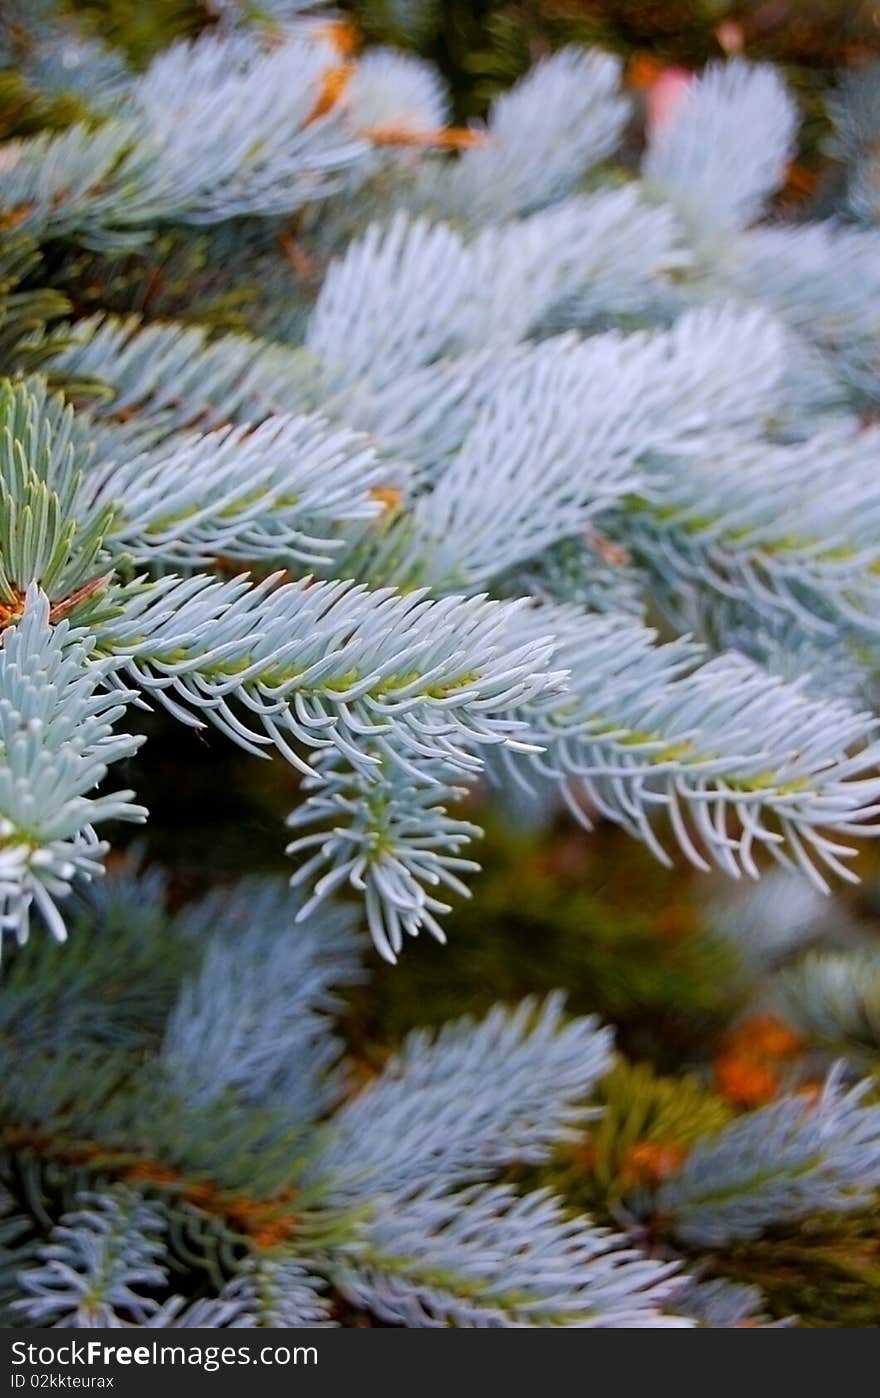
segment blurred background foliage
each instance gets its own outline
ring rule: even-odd
[[[746,52],[750,58],[780,63],[801,91],[821,86],[830,71],[841,65],[863,61],[880,53],[880,7],[871,0],[610,0],[514,0],[510,3],[472,0],[360,0],[349,7],[370,38],[418,49],[441,64],[464,114],[481,110],[499,88],[507,86],[543,54],[566,43],[594,44],[618,53],[640,72],[654,65],[702,66],[706,61],[736,52]]]
[[[859,1036],[810,1023],[803,996],[785,997],[786,976],[797,975],[812,945],[880,956],[880,850],[860,855],[861,886],[826,900],[781,874],[746,892],[681,866],[665,869],[625,834],[601,823],[589,834],[555,811],[522,814],[508,793],[483,794],[489,812],[474,903],[458,905],[447,925],[451,951],[421,938],[394,969],[349,992],[349,1045],[367,1079],[408,1029],[562,986],[573,1010],[594,1012],[617,1026],[618,1062],[600,1090],[605,1114],[587,1142],[562,1151],[542,1176],[609,1223],[647,1211],[639,1205],[682,1161],[696,1139],[793,1088],[810,1095],[836,1051],[856,1052],[880,1078],[880,969],[876,1011],[859,1005]],[[880,5],[864,0],[357,0],[343,7],[366,39],[408,47],[438,63],[449,83],[459,120],[483,114],[490,99],[545,53],[567,42],[597,44],[624,57],[629,85],[638,96],[666,66],[693,68],[733,52],[782,64],[806,114],[803,143],[787,196],[809,199],[834,179],[823,99],[841,71],[880,59]],[[295,778],[283,763],[257,764],[216,736],[207,738],[156,716],[151,740],[131,764],[128,780],[153,813],[146,858],[168,868],[175,903],[246,871],[288,871],[279,824],[295,799]],[[213,287],[211,237],[171,229],[144,252],[108,260],[80,250],[49,249],[33,278],[43,300],[27,306],[38,319],[101,308],[189,318],[219,329],[259,328],[263,309],[247,276],[247,260],[260,257],[259,232],[244,247],[242,274],[231,290],[227,267],[220,292]],[[761,1286],[775,1319],[795,1313],[813,1326],[874,1326],[880,1323],[880,1218],[873,1214],[818,1219],[730,1248],[710,1263],[710,1274]],[[138,66],[175,37],[194,35],[219,19],[212,0],[68,0],[89,30],[123,49]],[[74,95],[45,100],[10,70],[0,73],[0,136],[20,135],[82,115]]]
[[[492,96],[522,74],[538,57],[566,43],[595,44],[616,52],[629,61],[640,56],[655,63],[699,67],[708,60],[736,51],[784,65],[790,78],[808,85],[839,66],[860,62],[880,53],[880,9],[875,0],[349,0],[338,7],[350,14],[367,39],[416,50],[438,63],[452,88],[461,114],[483,112]],[[218,20],[223,7],[217,0],[67,0],[85,27],[124,51],[139,66],[173,38],[192,35]],[[248,0],[248,8],[259,15],[259,0]]]

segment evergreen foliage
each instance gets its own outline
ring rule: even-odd
[[[545,1189],[521,1195],[491,1180],[511,1161],[540,1162],[585,1119],[584,1099],[609,1060],[610,1034],[589,1017],[564,1021],[559,997],[447,1025],[438,1035],[412,1034],[375,1080],[354,1096],[331,1027],[339,987],[358,973],[360,940],[352,913],[320,914],[298,930],[284,885],[248,883],[227,894],[219,917],[216,897],[169,920],[162,915],[161,890],[124,874],[111,876],[98,904],[80,916],[80,953],[64,988],[68,1014],[82,1029],[59,1047],[57,1023],[29,1016],[24,1006],[53,951],[45,940],[26,970],[6,981],[6,1045],[15,1052],[20,1072],[4,1085],[0,1149],[6,1233],[18,1243],[5,1268],[18,1267],[6,1322],[39,1325],[180,1325],[194,1304],[204,1325],[297,1326],[329,1322],[331,1297],[366,1309],[381,1320],[419,1326],[674,1325],[684,1323],[660,1309],[674,1291],[674,1267],[641,1256],[627,1241],[566,1212]],[[129,905],[159,925],[178,979],[153,957],[144,984],[139,975],[95,1016],[89,1011],[109,953],[118,954],[116,912]],[[131,924],[124,934],[134,943],[145,929]]]
[[[325,1325],[362,1310],[375,1323],[432,1326],[767,1324],[787,1318],[754,1259],[775,1228],[867,1226],[879,1181],[877,955],[861,945],[802,955],[817,892],[851,880],[860,839],[880,832],[876,683],[880,234],[876,225],[876,73],[844,82],[830,108],[845,179],[834,207],[796,218],[776,204],[796,151],[800,114],[777,69],[738,58],[707,66],[636,138],[618,59],[573,45],[548,56],[464,128],[434,67],[393,48],[362,48],[348,22],[296,1],[202,15],[170,4],[168,42],[114,48],[68,15],[41,3],[2,25],[3,59],[28,95],[0,150],[0,1045],[16,1062],[0,1089],[1,1291],[11,1323],[38,1325]],[[756,899],[678,952],[677,972],[701,1022],[732,1036],[713,1068],[674,1082],[610,1055],[610,1034],[591,1017],[566,1018],[556,996],[410,1033],[366,1084],[331,1023],[362,979],[360,921],[383,959],[396,962],[408,937],[481,923],[452,906],[481,886],[473,849],[486,790],[508,807],[618,825],[663,861],[758,881]],[[99,877],[146,811],[127,787],[152,709],[291,771],[292,889],[252,878],[182,911],[157,874]],[[595,1008],[627,1020],[627,1002],[600,936],[585,953]],[[769,1000],[802,1034],[743,1036],[736,1014]],[[663,1010],[658,955],[644,953],[644,1008]],[[549,894],[525,874],[515,921],[523,928]],[[721,991],[704,992],[712,968],[731,971]]]

